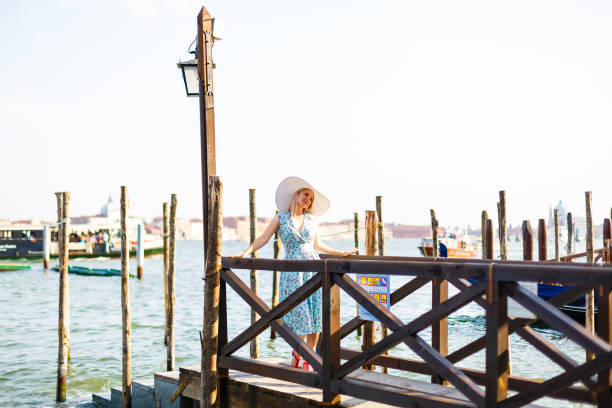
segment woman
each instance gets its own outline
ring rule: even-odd
[[[320,216],[330,208],[330,202],[326,197],[304,180],[298,177],[288,177],[279,184],[276,193],[276,204],[279,212],[273,219],[262,234],[246,249],[240,254],[234,257],[243,257],[257,250],[266,244],[273,235],[277,231],[285,249],[285,258],[296,260],[320,259],[315,250],[334,255],[348,256],[356,253],[357,249],[342,251],[331,248],[320,241],[316,226],[316,216]],[[283,321],[314,349],[321,331],[321,291],[319,290],[282,317]],[[311,272],[281,272],[279,286],[279,301],[283,300],[315,275]],[[291,367],[300,367],[301,356],[294,351],[292,351]],[[305,360],[302,368],[311,371],[310,365]]]

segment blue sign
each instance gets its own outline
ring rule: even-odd
[[[389,275],[380,275],[376,274],[372,275],[368,274],[357,274],[357,281],[364,290],[375,300],[388,309],[390,309],[390,280]],[[375,321],[379,321],[374,316],[360,305],[359,306],[359,317],[364,320]]]

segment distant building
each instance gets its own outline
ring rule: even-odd
[[[550,205],[549,206],[549,216],[548,225],[550,225],[554,226],[554,210],[558,210],[559,221],[559,225],[562,226],[567,226],[567,212],[564,205],[560,199],[558,203],[554,208]]]

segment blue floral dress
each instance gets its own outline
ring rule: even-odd
[[[314,248],[314,240],[316,229],[315,216],[305,212],[303,228],[300,232],[291,220],[289,211],[278,213],[279,221],[278,233],[285,250],[285,259],[307,260],[320,259]],[[304,301],[282,317],[283,321],[300,336],[322,331],[321,304],[321,290],[319,289]],[[312,272],[281,272],[279,286],[279,299],[281,302],[316,274]]]

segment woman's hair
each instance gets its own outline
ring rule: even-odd
[[[307,190],[311,192],[312,192],[312,197],[313,195],[310,205],[306,208],[303,210],[308,213],[311,209],[315,199],[314,192],[312,189],[308,188],[303,188],[298,190],[293,194],[288,208],[289,208],[290,214],[295,214],[297,211],[297,198],[300,192]]]

